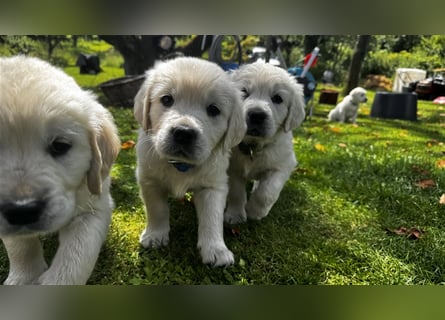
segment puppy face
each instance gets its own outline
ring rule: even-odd
[[[233,77],[244,94],[244,104],[243,102],[244,115],[247,126],[246,139],[271,139],[281,127],[285,131],[289,131],[299,126],[304,119],[305,114],[304,107],[303,92],[301,87],[286,71],[272,65],[263,63],[255,63],[242,66],[239,70],[233,72]]]
[[[111,165],[117,155],[119,143],[110,115],[86,92],[82,91],[70,78],[57,69],[42,61],[32,58],[16,57],[0,59],[0,160],[0,236],[10,235],[42,233],[56,231],[70,220],[76,212],[79,198],[84,193],[101,194],[101,182],[108,174]]]
[[[245,129],[240,108],[240,94],[225,72],[215,64],[207,61],[195,58],[178,58],[168,62],[160,63],[147,73],[147,78],[135,99],[135,116],[144,129],[152,135],[154,148],[161,158],[171,161],[178,161],[196,165],[202,164],[217,147],[221,146],[224,150],[228,150],[242,139]]]
[[[359,87],[352,89],[349,95],[351,96],[354,103],[357,104],[362,103],[367,101],[366,90],[360,87]]]

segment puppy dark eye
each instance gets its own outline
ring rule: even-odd
[[[218,115],[222,112],[213,104],[212,104],[208,106],[206,110],[208,115],[208,116],[213,117],[219,116]]]
[[[64,140],[56,139],[50,145],[48,149],[48,151],[52,157],[56,158],[64,155],[70,150],[72,146],[71,143],[68,142]]]
[[[241,90],[243,94],[242,97],[245,99],[249,97],[250,95],[246,88],[244,88]]]
[[[280,95],[277,94],[273,96],[272,97],[271,99],[274,104],[279,104],[283,102],[283,100]]]
[[[163,106],[167,107],[171,107],[173,105],[174,101],[173,97],[170,95],[165,95],[161,97],[161,102],[163,105]]]

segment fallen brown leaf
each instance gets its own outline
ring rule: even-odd
[[[440,159],[442,160],[438,160],[436,164],[438,168],[445,168],[445,159]]]
[[[438,143],[440,142],[436,139],[432,139],[427,141],[427,146],[430,147],[434,145],[440,144]]]
[[[319,143],[316,143],[315,146],[314,146],[317,151],[324,152],[326,151],[326,147],[323,145]]]
[[[439,204],[444,205],[445,203],[445,194],[442,194],[442,195],[439,200]]]
[[[436,182],[431,179],[425,179],[427,180],[422,180],[414,183],[414,185],[422,189],[425,189],[432,188],[436,187]]]
[[[425,233],[425,231],[417,228],[411,228],[401,227],[397,229],[393,229],[387,228],[386,230],[391,233],[401,236],[405,236],[410,239],[417,240],[421,238],[422,238]]]
[[[130,149],[134,147],[136,143],[132,140],[128,140],[128,141],[122,143],[121,148],[124,150]]]
[[[331,126],[330,131],[336,133],[340,133],[341,132],[341,128],[337,127],[332,127]]]
[[[233,226],[228,226],[224,228],[229,235],[235,237],[239,237],[241,235],[241,231],[239,227]]]
[[[344,143],[339,143],[338,146],[342,148],[346,148],[348,146]]]

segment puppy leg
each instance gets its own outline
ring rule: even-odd
[[[169,241],[169,232],[170,228],[169,221],[169,216],[170,216],[167,199],[168,197],[168,193],[160,188],[159,185],[149,184],[140,185],[141,194],[146,210],[147,223],[146,228],[142,233],[140,237],[140,244],[145,248],[156,248],[167,245]]]
[[[344,123],[346,119],[346,115],[344,111],[342,110],[340,113],[339,111],[338,120],[340,123]]]
[[[77,285],[85,284],[90,276],[93,270],[102,245],[105,239],[111,220],[111,208],[106,206],[99,206],[92,212],[87,212],[77,217],[68,225],[59,231],[59,247],[49,269],[40,276],[37,283],[48,285],[48,284]]]
[[[224,221],[230,224],[235,224],[245,222],[247,218],[245,207],[247,201],[247,197],[245,189],[246,180],[238,175],[234,174],[229,176],[229,191],[227,199],[227,206],[226,210],[224,214]]]
[[[246,207],[247,217],[254,220],[259,220],[267,216],[270,210],[277,200],[284,185],[290,176],[290,172],[276,171],[269,171],[260,180],[255,183],[253,191],[249,200]]]
[[[224,208],[227,194],[227,190],[206,188],[194,193],[194,200],[198,218],[198,243],[197,245],[200,250],[203,263],[211,265],[215,267],[232,265],[234,262],[234,258],[233,254],[226,246],[223,237],[223,230]]]
[[[42,246],[38,237],[5,237],[3,240],[8,256],[10,264],[9,274],[4,283],[6,285],[21,285],[30,284],[42,274],[47,268],[47,264],[44,259]]]
[[[351,118],[351,122],[354,124],[356,124],[356,120],[358,115],[356,112]]]

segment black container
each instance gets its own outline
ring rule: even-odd
[[[394,119],[417,121],[417,95],[414,93],[399,93],[381,92],[377,92],[374,99],[371,109],[370,117]]]
[[[336,105],[337,103],[339,92],[334,90],[327,89],[323,89],[320,91],[319,102],[320,103],[332,105]]]
[[[107,81],[99,85],[105,95],[113,106],[133,107],[134,102],[134,98],[145,79],[145,75],[138,75],[136,76],[127,76]]]

